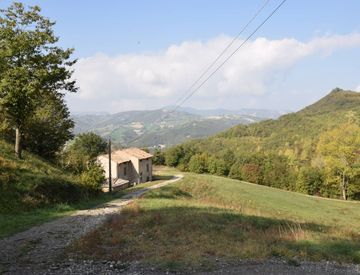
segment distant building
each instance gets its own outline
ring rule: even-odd
[[[128,149],[113,151],[111,157],[111,167],[112,177],[114,184],[127,186],[132,183],[141,183],[149,181],[152,181],[152,155],[140,149],[136,148],[128,148]],[[103,168],[105,172],[105,176],[108,180],[109,174],[109,158],[107,154],[97,157],[98,161]]]

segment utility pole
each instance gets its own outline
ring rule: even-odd
[[[108,146],[109,162],[109,191],[111,194],[112,190],[112,180],[111,165],[111,140],[109,137]]]

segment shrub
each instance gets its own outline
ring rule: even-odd
[[[83,172],[80,176],[81,182],[86,186],[91,188],[92,189],[96,190],[100,190],[102,185],[105,180],[104,171],[99,165],[95,164],[93,164],[89,169]]]

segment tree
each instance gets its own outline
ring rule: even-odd
[[[263,184],[269,186],[290,190],[295,190],[295,182],[296,178],[294,176],[293,170],[291,166],[287,157],[274,154],[268,154],[263,157]]]
[[[165,153],[165,163],[167,166],[176,167],[179,163],[184,154],[184,150],[183,150],[182,146],[176,146],[169,148]]]
[[[245,163],[241,168],[241,173],[243,180],[253,183],[260,184],[262,183],[262,170],[260,165],[253,163]]]
[[[214,174],[216,175],[223,176],[228,174],[228,171],[226,163],[223,159],[220,158],[210,157],[208,161],[208,169],[210,174]]]
[[[324,176],[320,169],[313,167],[309,166],[305,166],[300,168],[297,178],[296,187],[296,191],[311,195],[320,195],[323,185],[324,180],[323,178]]]
[[[44,17],[40,13],[41,9],[37,6],[26,8],[20,3],[14,3],[7,9],[0,9],[0,112],[3,113],[8,124],[15,129],[15,152],[18,157],[21,157],[22,147],[22,137],[30,119],[41,102],[43,98],[49,95],[59,96],[65,91],[76,92],[75,81],[71,80],[72,72],[69,68],[77,61],[70,60],[73,49],[63,49],[57,46],[58,39],[54,34],[52,28],[55,23]]]
[[[54,159],[56,155],[69,139],[73,138],[72,130],[74,126],[74,123],[70,116],[69,110],[61,97],[44,98],[44,99],[41,105],[35,110],[33,117],[29,121],[25,130],[24,141],[24,148],[34,153],[47,159]]]
[[[106,152],[107,147],[107,143],[101,137],[94,133],[84,133],[76,137],[73,143],[68,146],[64,151],[62,155],[61,161],[63,166],[68,169],[76,173],[80,173],[84,171],[89,170],[89,168],[94,162],[97,156],[101,154]]]
[[[353,123],[349,122],[337,128],[324,132],[320,137],[317,147],[317,151],[320,155],[322,159],[328,182],[337,181],[339,184],[343,199],[347,200],[347,191],[349,183],[355,178],[360,175],[360,127]]]
[[[209,157],[207,154],[203,153],[204,154],[196,154],[192,156],[189,162],[188,168],[190,172],[199,173],[204,173],[208,172],[208,163]]]
[[[153,163],[156,165],[164,165],[165,163],[165,157],[163,152],[159,149],[155,149],[154,153],[153,154]]]
[[[105,181],[104,171],[102,167],[101,166],[96,164],[92,164],[89,168],[89,169],[81,173],[80,178],[83,183],[87,186],[91,187],[91,188],[96,190],[100,190],[101,188],[102,183]]]

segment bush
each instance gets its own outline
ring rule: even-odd
[[[87,171],[92,164],[95,160],[97,156],[101,154],[106,152],[107,144],[101,137],[96,134],[90,132],[78,135],[74,140],[74,142],[67,147],[62,153],[60,157],[60,163],[63,168],[73,173],[80,174],[83,172]]]
[[[90,189],[99,190],[101,189],[101,185],[103,184],[105,180],[104,171],[99,165],[95,164],[93,164],[88,170],[83,172],[80,176],[81,182],[86,186],[92,188]]]

